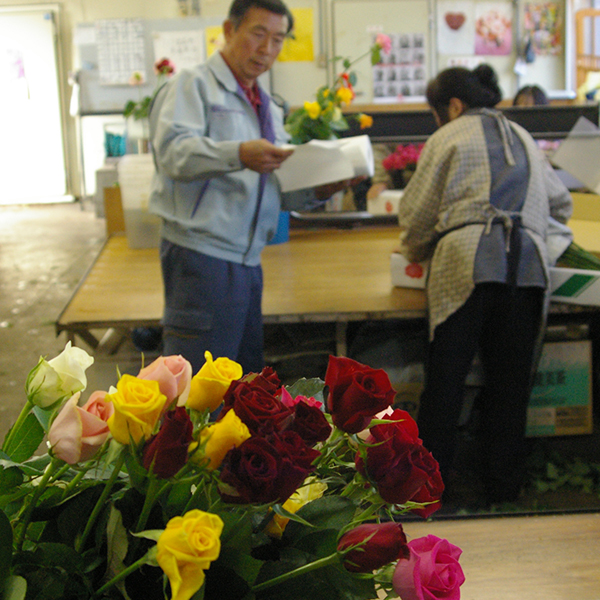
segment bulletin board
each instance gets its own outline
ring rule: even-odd
[[[74,39],[80,66],[77,76],[79,88],[79,114],[83,116],[113,114],[121,114],[127,101],[151,94],[156,84],[156,77],[153,71],[154,62],[164,56],[155,56],[155,47],[164,48],[164,52],[168,53],[169,44],[175,45],[179,41],[187,41],[191,47],[196,44],[206,47],[205,28],[219,26],[224,22],[222,17],[207,18],[197,17],[184,17],[186,18],[157,20],[139,19],[131,20],[136,33],[128,38],[123,27],[117,32],[120,36],[119,42],[126,40],[136,46],[132,61],[128,62],[128,67],[133,69],[132,65],[139,65],[143,68],[146,84],[134,88],[123,80],[116,68],[112,74],[116,83],[108,84],[102,80],[100,66],[103,59],[106,63],[106,57],[102,55],[102,44],[97,31],[104,31],[98,22],[77,25]],[[115,20],[115,25],[123,25],[122,21],[130,20]],[[157,37],[163,43],[157,45]]]
[[[377,32],[391,35],[414,34],[422,36],[424,57],[424,71],[421,78],[425,81],[432,76],[433,65],[432,40],[430,28],[430,2],[426,0],[363,0],[334,0],[332,5],[333,45],[334,55],[354,59],[368,51]],[[358,103],[373,103],[375,90],[374,71],[367,56],[352,67],[358,79],[355,89]],[[399,64],[411,64],[403,58],[395,60]],[[414,68],[408,75],[414,75]],[[415,98],[415,101],[422,101],[422,98]]]

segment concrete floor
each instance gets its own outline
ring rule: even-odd
[[[54,323],[81,279],[94,260],[105,239],[105,220],[96,217],[92,204],[69,203],[63,204],[11,206],[0,206],[0,439],[2,439],[20,411],[25,400],[24,387],[27,376],[42,355],[51,359],[62,351],[66,342],[65,334],[56,337]],[[109,357],[97,357],[96,362],[88,371],[88,391],[103,389],[116,381],[116,367],[118,362],[123,372],[129,372],[141,358],[132,346],[134,356],[130,352]]]

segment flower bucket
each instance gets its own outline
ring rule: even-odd
[[[283,243],[289,241],[289,212],[285,211],[281,211],[279,215],[278,225],[277,230],[274,236],[268,243],[268,245],[278,244]]]
[[[118,165],[118,179],[121,193],[127,240],[130,248],[148,248],[159,247],[161,219],[148,211],[148,205],[154,171],[153,154],[127,154],[120,159]]]

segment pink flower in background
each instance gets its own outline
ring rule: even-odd
[[[463,550],[444,539],[431,535],[410,541],[408,545],[411,557],[407,560],[400,559],[396,566],[392,581],[395,592],[404,600],[460,600],[460,587],[465,580],[464,574],[458,560]]]
[[[375,42],[381,49],[384,53],[389,54],[391,51],[391,40],[389,36],[381,33],[376,36]]]
[[[77,404],[80,397],[80,391],[73,395],[64,406],[52,424],[48,435],[48,439],[54,455],[70,464],[75,464],[81,461],[87,461],[93,457],[109,436],[109,429],[106,422],[114,411],[113,403],[105,400],[106,392],[96,390],[81,408]]]
[[[389,171],[396,170],[400,170],[405,168],[409,165],[414,165],[417,163],[424,145],[424,144],[415,145],[411,144],[405,145],[398,145],[394,152],[383,159],[382,164],[385,169]]]
[[[175,399],[178,399],[178,406],[184,405],[189,394],[192,375],[192,368],[190,363],[180,355],[174,355],[165,357],[161,356],[139,372],[138,379],[153,380],[158,382],[161,393],[167,397],[166,407],[170,406]]]

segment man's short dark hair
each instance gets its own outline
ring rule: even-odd
[[[237,29],[243,20],[249,9],[253,7],[264,9],[279,15],[286,16],[288,20],[288,28],[286,33],[290,33],[293,28],[294,22],[293,16],[288,8],[282,0],[233,0],[229,10],[228,18],[232,21],[233,25]]]

